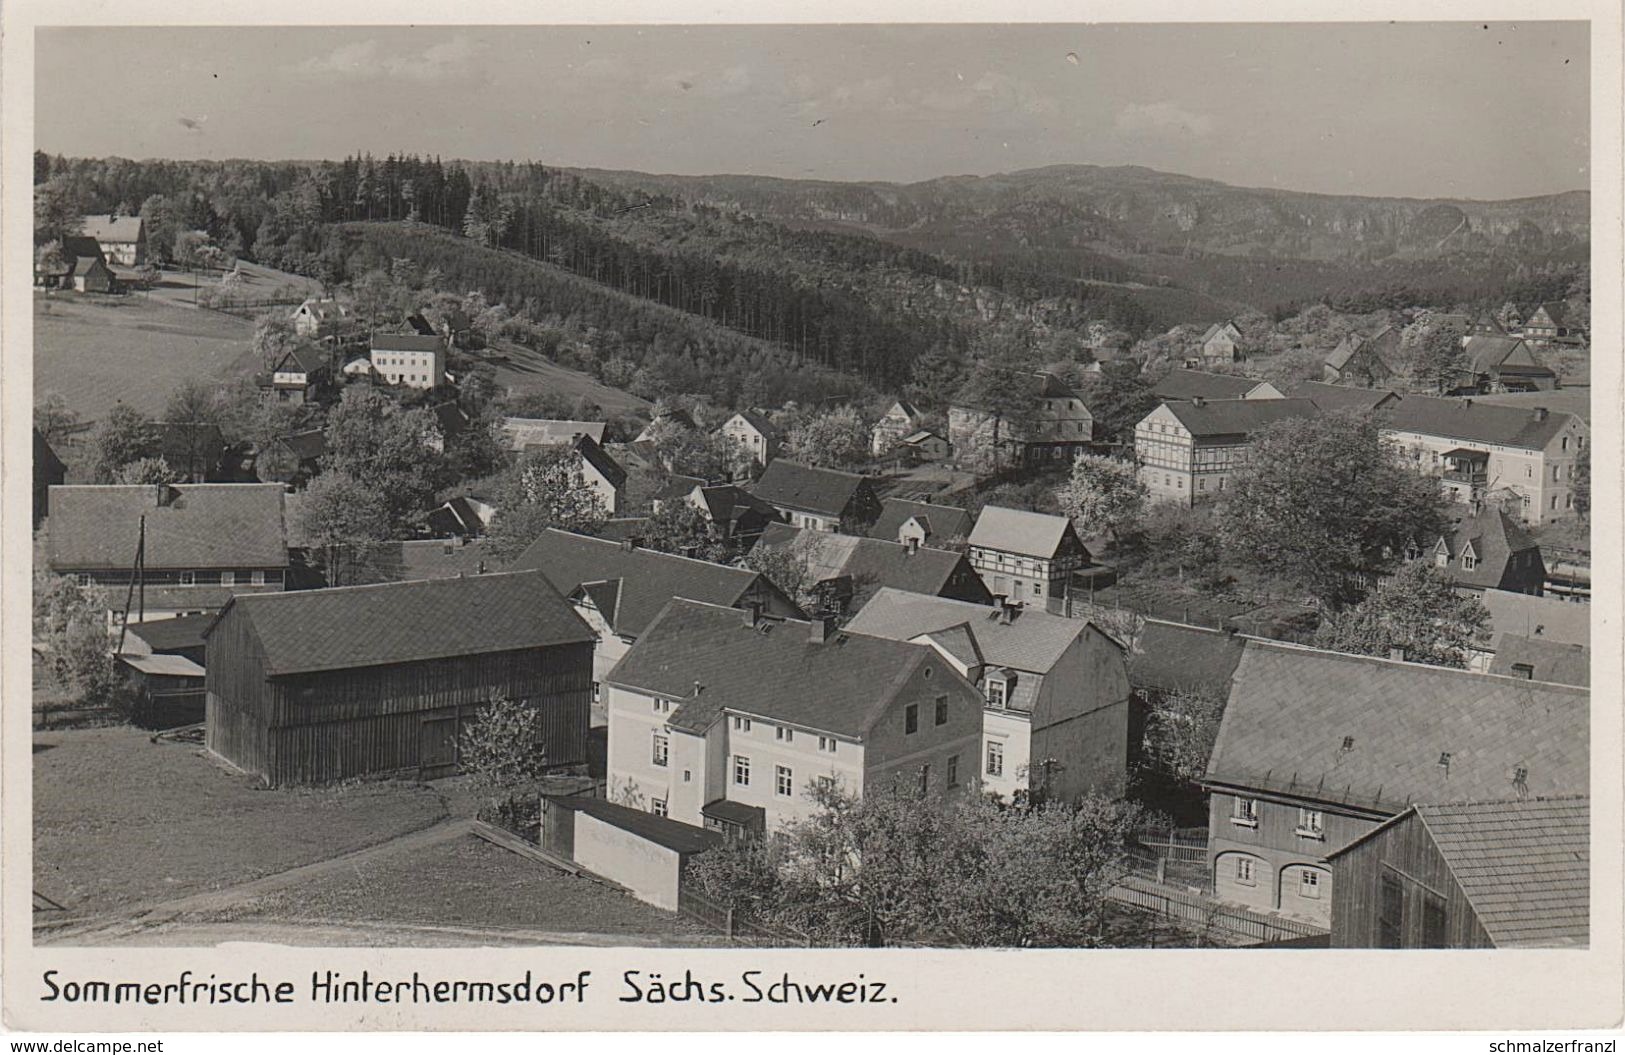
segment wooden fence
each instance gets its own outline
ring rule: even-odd
[[[755,947],[812,947],[812,938],[786,928],[775,928],[754,919],[731,905],[722,906],[698,894],[686,882],[679,885],[678,900],[678,911],[681,916],[724,935],[730,942]]]
[[[1251,943],[1264,943],[1292,939],[1321,937],[1327,929],[1283,917],[1267,915],[1218,901],[1204,895],[1164,885],[1132,875],[1124,878],[1108,892],[1108,897],[1122,905],[1149,911],[1183,926],[1207,932],[1216,932]]]

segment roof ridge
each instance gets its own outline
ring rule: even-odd
[[[1568,690],[1573,694],[1590,697],[1590,687],[1568,685],[1563,683],[1536,681],[1516,675],[1498,674],[1397,659],[1387,657],[1336,651],[1298,643],[1238,634],[1246,637],[1248,642],[1254,646],[1321,655],[1334,658],[1413,668],[1427,671],[1476,679],[1491,678],[1506,682],[1515,682],[1521,685],[1538,685],[1544,688]]]
[[[234,594],[232,601],[268,599],[272,598],[307,597],[314,595],[327,595],[342,591],[348,592],[407,586],[424,586],[464,581],[501,579],[527,575],[542,575],[541,569],[516,569],[497,572],[488,572],[472,576],[460,576],[430,579],[418,579],[324,587],[317,589]],[[441,540],[403,540],[399,541],[424,541],[440,544]]]
[[[687,561],[728,572],[738,573],[751,576],[757,576],[761,573],[748,568],[720,564],[700,558],[654,549],[648,546],[634,545],[628,552],[652,554],[665,558]],[[547,527],[545,532],[581,539],[617,548],[623,548],[623,544],[616,540],[581,534],[561,528]],[[621,519],[634,520],[648,518],[640,517],[626,517]]]

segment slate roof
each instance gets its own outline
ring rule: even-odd
[[[755,628],[746,624],[737,610],[675,597],[607,676],[609,684],[684,701],[671,715],[670,725],[685,730],[704,730],[726,709],[861,740],[913,673],[936,654],[928,647],[846,632],[815,643],[805,621],[763,619]],[[956,676],[938,660],[944,676]]]
[[[814,467],[779,457],[771,462],[751,490],[756,497],[775,506],[811,512],[830,517],[842,516],[866,480],[861,475],[830,469]]]
[[[911,518],[917,517],[928,522],[929,543],[945,542],[958,538],[968,538],[973,522],[968,511],[951,505],[912,501],[898,498],[887,498],[883,501],[881,514],[868,532],[870,537],[895,541],[902,526]]]
[[[1196,397],[1211,399],[1239,399],[1263,383],[1255,379],[1239,376],[1180,368],[1175,368],[1153,387],[1152,394],[1163,400],[1186,400]]]
[[[1047,673],[1078,638],[1088,632],[1091,625],[1087,621],[1054,615],[1026,607],[1012,612],[1008,623],[1002,621],[999,608],[914,593],[886,587],[878,592],[847,625],[847,631],[903,640],[956,627],[967,627],[986,663],[1034,673]]]
[[[374,352],[425,352],[444,351],[446,347],[443,337],[414,334],[393,334],[379,333],[372,336],[369,347]]]
[[[1502,633],[1495,636],[1490,672],[1499,675],[1519,676],[1513,668],[1519,665],[1530,667],[1532,680],[1577,686],[1589,686],[1590,676],[1589,647],[1508,633]]]
[[[1313,381],[1305,381],[1291,389],[1288,395],[1293,398],[1311,400],[1321,410],[1329,412],[1347,411],[1368,412],[1398,402],[1402,397],[1392,390],[1367,388]]]
[[[922,547],[911,553],[901,542],[839,534],[774,522],[765,527],[758,544],[772,546],[794,546],[805,553],[814,581],[821,582],[845,576],[851,579],[853,590],[852,605],[862,605],[877,590],[889,587],[933,597],[954,585],[955,573],[963,570],[959,585],[991,600],[991,596],[964,556],[956,551]]]
[[[585,461],[590,464],[615,488],[623,487],[627,478],[627,472],[589,435],[583,434],[575,438],[572,445]]]
[[[179,484],[166,486],[174,500],[159,506],[160,485],[54,485],[49,492],[50,520],[47,549],[50,566],[57,571],[127,568],[132,565],[138,540],[140,516],[146,516],[145,564],[148,569],[240,569],[285,567],[289,560],[281,484]]]
[[[624,579],[621,604],[612,625],[617,633],[639,636],[669,600],[678,597],[726,606],[737,605],[761,578],[757,572],[622,544],[550,528],[515,559],[514,569],[541,569],[559,592],[568,595],[583,583]]]
[[[1320,410],[1312,401],[1300,397],[1263,400],[1229,399],[1196,402],[1174,401],[1163,404],[1194,437],[1246,435],[1269,424],[1294,417],[1312,417]]]
[[[448,542],[440,539],[416,539],[380,543],[368,548],[365,565],[358,573],[371,582],[418,581],[484,574],[495,568],[499,563],[489,555],[482,540],[474,539]]]
[[[1053,558],[1061,549],[1069,533],[1076,536],[1067,517],[988,505],[983,508],[967,540],[970,546],[988,548],[1032,557]]]
[[[214,613],[153,620],[148,622],[129,624],[128,634],[139,638],[154,653],[169,653],[200,649],[204,646],[203,632],[215,619]]]
[[[1341,372],[1357,354],[1369,354],[1387,364],[1385,357],[1391,356],[1398,351],[1401,343],[1401,333],[1390,325],[1370,337],[1350,333],[1325,357],[1324,363]]]
[[[530,446],[544,446],[568,443],[577,435],[585,435],[601,444],[606,424],[601,422],[509,417],[502,420],[502,430],[512,451],[521,451]]]
[[[1207,772],[1208,783],[1273,792],[1308,800],[1392,815],[1412,803],[1580,793],[1589,787],[1589,692],[1583,689],[1249,639],[1239,662]]]
[[[1539,364],[1507,364],[1506,360],[1521,349],[1533,359],[1534,353],[1522,338],[1507,336],[1480,336],[1470,336],[1463,350],[1468,363],[1468,369],[1475,374],[1491,374],[1501,370],[1524,373],[1552,373],[1549,369]]]
[[[326,453],[325,433],[320,429],[313,429],[280,437],[277,442],[286,448],[301,461],[315,461]]]
[[[1215,692],[1221,699],[1228,696],[1232,679],[1243,652],[1246,639],[1226,631],[1147,619],[1128,661],[1128,674],[1131,685],[1136,689],[1166,692]]]
[[[1541,408],[1504,406],[1471,399],[1456,399],[1422,396],[1409,396],[1384,411],[1390,415],[1389,427],[1395,430],[1462,441],[1493,444],[1541,451],[1577,415],[1561,412],[1547,412],[1542,420]]]
[[[1457,583],[1490,589],[1500,585],[1514,557],[1532,550],[1538,555],[1539,546],[1522,527],[1498,507],[1489,507],[1475,514],[1458,515],[1444,539],[1451,562],[1449,568],[1441,570]],[[1476,566],[1470,570],[1462,566],[1460,556],[1470,543],[1478,560]]]
[[[219,615],[224,620],[234,609],[246,620],[264,655],[266,676],[350,669],[596,641],[596,636],[542,573],[516,572],[478,576],[236,596]]]
[[[779,514],[774,508],[738,486],[731,484],[699,486],[699,496],[709,517],[716,523],[733,524],[747,514],[753,512],[758,513],[767,521],[775,520]],[[694,493],[691,487],[689,494]]]
[[[1567,644],[1590,645],[1591,606],[1550,597],[1537,596],[1498,590],[1488,590],[1479,597],[1491,614],[1490,625],[1493,631]]]
[[[724,841],[721,834],[597,797],[563,796],[547,796],[549,801],[572,811],[585,814],[612,826],[681,854],[699,853]]]
[[[109,214],[84,215],[81,227],[82,234],[103,243],[133,243],[139,240],[142,231],[143,221],[139,216],[121,216],[115,217]]]
[[[1329,856],[1334,859],[1414,814],[1425,828],[1487,934],[1497,947],[1585,946],[1589,940],[1589,796],[1566,796],[1418,805]]]

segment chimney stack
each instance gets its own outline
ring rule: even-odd
[[[1001,625],[1010,625],[1014,620],[1017,611],[1020,606],[1007,600],[1002,602],[1001,601],[998,620]]]
[[[637,544],[635,538],[628,537],[621,540],[620,544],[622,551],[631,551],[635,549]]]
[[[809,639],[811,643],[818,644],[826,643],[834,633],[837,618],[831,614],[819,614],[812,617],[809,623]]]
[[[1193,396],[1191,400],[1193,406],[1200,407],[1205,404],[1205,399],[1201,396]]]
[[[761,613],[761,606],[759,602],[753,601],[747,601],[742,605],[743,625],[749,628],[754,628],[759,624]]]
[[[910,537],[903,540],[905,550],[905,554],[911,555],[917,553],[919,549],[920,541],[918,537]]]
[[[1549,417],[1549,409],[1543,406],[1534,408],[1534,420],[1538,422],[1544,422]]]

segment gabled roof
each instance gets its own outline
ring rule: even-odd
[[[1571,796],[1417,805],[1328,856],[1335,859],[1413,815],[1419,819],[1467,899],[1480,924],[1497,947],[1585,946],[1589,940],[1590,836],[1588,796]]]
[[[1400,347],[1401,333],[1389,325],[1370,337],[1352,333],[1347,334],[1325,358],[1325,363],[1338,371],[1343,370],[1356,355],[1370,355],[1387,364],[1385,357],[1392,356]]]
[[[1447,534],[1438,541],[1443,543],[1452,562],[1447,574],[1455,581],[1467,585],[1492,588],[1501,583],[1509,561],[1515,555],[1533,550],[1538,553],[1539,547],[1523,528],[1498,507],[1492,506],[1475,513],[1458,510]],[[1463,568],[1459,559],[1470,545],[1478,565],[1470,570]]]
[[[1040,674],[1048,673],[1077,639],[1090,631],[1090,622],[1050,614],[1038,609],[1020,608],[1004,616],[998,608],[920,594],[893,588],[883,588],[853,617],[846,630],[905,641],[923,635],[961,627],[968,630],[981,656],[987,664]]]
[[[886,410],[886,415],[890,416],[893,411],[898,411],[912,421],[920,417],[922,412],[910,401],[898,399]]]
[[[1246,435],[1269,424],[1294,417],[1311,417],[1318,413],[1318,407],[1311,401],[1299,397],[1267,400],[1236,399],[1168,402],[1163,404],[1194,437]]]
[[[32,431],[33,473],[35,481],[43,483],[53,480],[60,481],[66,471],[66,466],[36,427]]]
[[[805,555],[814,581],[821,582],[845,576],[851,580],[853,589],[852,604],[862,604],[874,591],[888,587],[934,596],[951,587],[958,572],[961,586],[983,596],[985,588],[964,556],[956,551],[922,547],[912,552],[904,545],[894,541],[832,533],[775,522],[766,526],[758,545],[793,546]]]
[[[103,243],[134,243],[140,239],[143,226],[142,218],[137,216],[113,216],[109,214],[84,215],[81,227],[82,233]]]
[[[202,648],[204,644],[203,633],[214,620],[214,613],[153,620],[141,623],[131,623],[128,628],[128,635],[137,637],[154,653],[170,653]]]
[[[609,684],[685,701],[670,717],[672,727],[700,732],[729,708],[764,718],[861,740],[918,667],[937,658],[931,648],[849,632],[833,634],[827,641],[813,642],[807,621],[763,619],[753,628],[733,609],[676,598],[666,606],[607,677]],[[938,658],[936,666],[943,678],[958,675]]]
[[[1367,388],[1313,381],[1305,381],[1294,387],[1288,394],[1293,398],[1310,400],[1323,411],[1332,412],[1346,411],[1367,412],[1398,402],[1402,397],[1392,390]]]
[[[1047,559],[1054,558],[1063,548],[1069,539],[1084,549],[1067,517],[988,505],[983,508],[969,536],[969,545]]]
[[[1506,361],[1520,350],[1532,359],[1536,357],[1525,339],[1516,337],[1479,335],[1469,337],[1463,349],[1470,371],[1475,374],[1490,374],[1509,365]],[[1510,368],[1523,372],[1546,370],[1536,362],[1534,366],[1524,363],[1510,364]]]
[[[544,575],[534,571],[237,596],[219,614],[222,621],[235,610],[247,623],[263,654],[267,676],[350,669],[597,641],[596,637]]]
[[[1506,331],[1494,314],[1486,310],[1480,313],[1471,325],[1471,330],[1476,333],[1482,332],[1487,335],[1504,335]]]
[[[95,237],[87,235],[69,235],[61,239],[61,248],[63,257],[72,264],[76,260],[96,259],[105,260],[104,249]]]
[[[986,661],[968,621],[958,623],[948,627],[903,638],[898,635],[878,633],[874,636],[887,636],[900,640],[908,640],[918,643],[929,643],[954,659],[969,669],[982,666]]]
[[[1211,399],[1240,399],[1264,382],[1246,377],[1180,368],[1172,370],[1152,388],[1152,394],[1163,400],[1186,400],[1196,397]]]
[[[572,446],[581,456],[591,466],[616,489],[624,486],[627,476],[626,472],[591,436],[583,434],[574,439]]]
[[[325,432],[320,429],[312,429],[278,438],[278,443],[285,447],[300,461],[314,461],[322,457],[326,452]]]
[[[815,513],[830,517],[841,517],[866,482],[861,475],[831,469],[814,467],[779,457],[770,463],[751,491],[758,499],[776,506]]]
[[[612,627],[618,632],[632,637],[641,634],[670,598],[680,597],[727,606],[738,605],[754,587],[773,589],[756,571],[729,567],[549,528],[513,562],[516,569],[540,569],[561,593],[568,595],[584,583],[620,579],[625,583]]]
[[[1553,324],[1557,326],[1565,326],[1570,309],[1566,301],[1548,301],[1540,304],[1535,310],[1531,312],[1531,316],[1540,311],[1544,311]]]
[[[956,506],[891,498],[887,498],[883,501],[881,514],[868,532],[871,537],[895,541],[902,526],[911,518],[924,518],[929,520],[930,543],[940,543],[959,538],[968,538],[973,524],[969,512]]]
[[[1546,639],[1503,633],[1495,636],[1490,672],[1498,675],[1525,676],[1514,668],[1525,667],[1531,680],[1578,686],[1590,686],[1590,660],[1588,646],[1577,644],[1568,644]]]
[[[306,374],[313,373],[325,367],[327,358],[323,352],[309,344],[299,343],[289,348],[277,362],[273,368],[273,372],[285,370],[291,365],[293,369]]]
[[[1233,676],[1242,654],[1246,639],[1230,632],[1156,620],[1146,620],[1128,662],[1128,679],[1135,688],[1161,692],[1214,693],[1220,700],[1228,697]]]
[[[1583,689],[1371,657],[1349,655],[1250,639],[1239,662],[1207,772],[1207,781],[1391,815],[1416,802],[1577,793],[1589,788],[1589,693]]]
[[[570,420],[506,417],[502,421],[502,429],[511,450],[521,451],[531,446],[545,446],[569,443],[578,435],[586,435],[601,445],[606,426],[605,422],[574,421]]]
[[[1198,341],[1204,344],[1222,332],[1229,332],[1239,337],[1240,333],[1239,329],[1230,319],[1221,323],[1211,324],[1202,334]]]
[[[174,485],[54,485],[49,492],[50,519],[47,550],[50,566],[57,571],[126,568],[133,566],[143,515],[145,519],[145,564],[148,569],[240,569],[285,567],[289,560],[281,484],[178,484]]]
[[[295,315],[299,310],[303,310],[320,322],[325,321],[332,317],[343,318],[348,316],[348,310],[345,305],[335,299],[329,298],[308,298],[295,309]]]
[[[446,346],[443,337],[411,334],[376,333],[372,336],[369,346],[372,352],[427,352],[444,351]]]
[[[1490,627],[1497,634],[1510,634],[1565,644],[1590,645],[1591,606],[1555,598],[1488,589],[1479,598],[1491,614]]]
[[[1542,408],[1504,406],[1471,399],[1453,399],[1423,396],[1409,396],[1384,411],[1390,415],[1390,427],[1396,430],[1462,441],[1494,444],[1542,451],[1560,431],[1579,417],[1565,412],[1549,412]]]
[[[742,488],[732,484],[702,485],[691,488],[688,494],[693,495],[697,491],[699,499],[710,519],[715,523],[732,524],[750,513],[758,513],[768,522],[777,518],[777,511],[769,504],[760,500]]]
[[[437,332],[432,324],[422,313],[412,313],[407,316],[406,321],[415,334],[423,336],[434,336]]]
[[[722,424],[724,426],[735,417],[741,418],[754,429],[768,439],[773,439],[779,437],[779,430],[764,414],[751,410],[740,410],[729,416]]]

